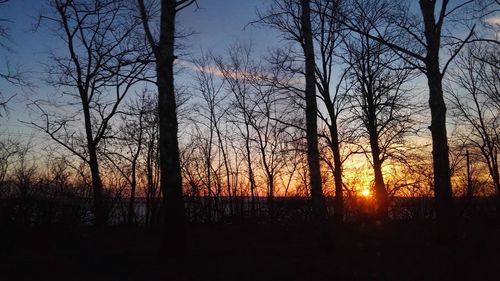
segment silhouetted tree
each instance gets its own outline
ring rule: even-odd
[[[353,17],[359,16],[363,17],[367,12],[361,1],[355,0],[349,2],[350,10],[343,16],[342,23],[352,31],[360,33],[386,45],[403,58],[412,57],[407,61],[426,76],[429,92],[429,105],[431,113],[431,124],[429,128],[431,132],[433,148],[432,152],[433,158],[434,188],[436,204],[436,214],[440,227],[445,231],[454,229],[455,213],[452,194],[449,159],[448,154],[449,149],[446,128],[446,107],[443,94],[443,78],[450,64],[465,45],[470,42],[476,26],[466,27],[465,35],[461,38],[454,36],[452,28],[447,28],[447,23],[453,24],[460,20],[456,17],[462,11],[473,6],[476,1],[460,1],[451,4],[449,0],[438,1],[430,0],[420,0],[418,8],[412,6],[410,1],[384,2],[386,6],[391,6],[390,13],[385,15],[386,24],[380,27],[374,26],[374,31],[367,33],[361,29],[352,21]],[[388,29],[400,29],[407,36],[386,39],[382,37],[383,31]],[[449,54],[443,61],[441,55],[445,49]],[[410,37],[412,44],[405,40],[403,42],[399,40]],[[466,23],[465,19],[461,21]],[[417,10],[420,14],[415,13]]]
[[[138,0],[139,12],[148,45],[154,56],[156,67],[156,84],[158,88],[159,141],[160,159],[160,185],[163,192],[163,198],[165,214],[165,249],[170,256],[184,255],[186,251],[185,216],[184,203],[182,191],[182,179],[179,153],[178,136],[177,105],[174,90],[174,76],[173,67],[176,56],[174,55],[176,24],[176,13],[197,2],[193,0],[162,0],[160,6],[159,38],[155,40],[155,35],[150,27],[153,10],[147,7],[144,0]]]
[[[64,103],[64,95],[77,100],[75,112],[67,113],[48,106],[41,99],[33,103],[40,110],[42,121],[32,122],[34,126],[47,133],[52,139],[88,164],[92,177],[95,225],[100,226],[106,223],[107,217],[104,199],[103,186],[99,169],[99,143],[109,135],[111,123],[126,95],[135,83],[142,79],[146,65],[142,62],[148,59],[149,54],[143,53],[134,37],[140,22],[129,17],[129,8],[125,2],[112,0],[84,1],[77,2],[64,0],[48,1],[53,14],[44,15],[40,18],[53,23],[54,31],[67,46],[67,54],[52,54],[53,63],[48,70],[49,75],[48,83],[63,90],[60,99]],[[82,138],[74,127],[80,116],[83,118],[84,132]],[[56,99],[55,103],[48,102],[56,107],[61,102]],[[76,104],[72,100],[68,104]]]
[[[499,99],[500,95],[498,90],[500,86],[500,72],[498,68],[499,57],[499,53],[497,49],[488,48],[486,44],[475,43],[468,46],[463,53],[460,54],[455,62],[456,68],[451,72],[452,80],[459,88],[452,92],[451,99],[456,118],[465,124],[467,132],[466,137],[466,141],[472,143],[481,153],[487,166],[497,197],[497,209],[499,217],[500,215],[500,182],[499,165],[497,157],[500,141],[500,106]]]
[[[315,58],[313,36],[311,18],[310,1],[304,0],[275,0],[265,14],[259,14],[260,22],[273,28],[281,32],[284,38],[290,40],[299,44],[305,61],[303,71],[305,79],[305,101],[306,131],[310,185],[311,193],[311,199],[314,216],[319,219],[325,217],[326,212],[322,189],[322,183],[320,169],[317,130],[317,115],[315,63]]]
[[[306,135],[308,146],[308,159],[310,178],[311,192],[311,196],[313,211],[317,218],[325,218],[326,212],[322,189],[322,185],[320,170],[317,130],[317,108],[316,95],[315,58],[313,42],[313,37],[311,25],[310,1],[306,0],[301,0],[301,14],[302,36],[301,45],[303,49],[305,60],[305,89],[306,111]]]
[[[8,61],[5,61],[4,69],[0,69],[0,80],[8,83],[12,85],[18,86],[26,84],[25,77],[24,79],[23,74],[19,68],[12,68]],[[11,52],[12,50],[7,41],[9,41],[9,31],[8,27],[5,23],[9,22],[10,19],[0,18],[0,48]],[[7,103],[12,99],[13,95],[7,98],[3,92],[0,88],[0,118],[7,112]],[[0,7],[3,5],[8,3],[8,0],[0,0]]]
[[[347,65],[348,79],[353,86],[348,94],[352,106],[351,110],[354,120],[359,121],[361,130],[357,128],[356,134],[369,141],[369,157],[374,173],[374,187],[377,204],[377,215],[384,220],[388,220],[389,195],[385,185],[382,167],[385,161],[392,158],[396,159],[404,154],[398,146],[403,147],[405,143],[405,137],[413,133],[414,119],[418,112],[418,107],[415,102],[410,100],[409,90],[405,88],[405,83],[412,78],[412,67],[402,59],[388,47],[380,42],[372,39],[366,35],[374,32],[390,7],[382,3],[367,1],[363,5],[365,13],[359,17],[353,17],[349,20],[362,32],[349,34],[345,40],[345,49],[344,60]],[[384,41],[401,35],[399,31],[393,32],[389,30],[378,34]]]
[[[240,44],[235,44],[229,50],[229,61],[227,64],[222,57],[215,58],[216,67],[221,73],[228,91],[234,97],[231,103],[236,109],[227,113],[231,115],[231,120],[235,123],[238,130],[244,141],[244,155],[247,168],[251,202],[251,215],[255,218],[256,208],[256,196],[257,188],[255,172],[255,161],[252,157],[252,144],[253,128],[251,120],[254,116],[254,110],[258,102],[252,92],[252,87],[249,80],[256,79],[253,75],[254,67],[251,61],[251,47]],[[271,214],[273,203],[272,195],[273,195],[272,187],[268,187],[268,206]]]
[[[149,107],[149,101],[146,89],[137,99],[127,105],[127,108],[121,116],[121,123],[115,135],[108,142],[106,146],[107,150],[104,153],[105,156],[119,172],[130,186],[127,219],[127,224],[135,224],[135,206],[136,196],[140,174],[141,154],[143,154],[143,149],[147,140],[145,135],[148,128],[147,119],[149,115],[154,114]]]
[[[195,80],[196,82],[194,88],[201,101],[195,108],[197,114],[198,120],[194,121],[196,126],[202,126],[206,128],[197,128],[197,137],[201,143],[200,146],[203,159],[204,157],[205,173],[204,180],[208,195],[207,202],[208,208],[210,213],[214,203],[216,210],[223,209],[224,200],[220,200],[224,190],[228,198],[229,210],[232,215],[233,211],[233,199],[231,187],[231,169],[229,159],[229,152],[224,140],[228,137],[225,131],[226,126],[224,122],[229,109],[227,103],[227,96],[223,91],[223,82],[221,77],[217,77],[216,72],[217,67],[214,62],[213,55],[207,54],[203,54],[201,58],[195,59],[194,64],[196,69]],[[215,202],[212,201],[211,194],[215,195]],[[222,187],[224,181],[226,188]],[[208,218],[211,219],[211,213]]]
[[[146,178],[145,180],[144,193],[146,197],[146,211],[145,218],[146,224],[159,224],[159,205],[161,194],[159,186],[159,147],[158,143],[159,135],[159,126],[158,115],[157,98],[152,95],[149,95],[144,98],[143,110],[146,114],[143,116],[144,134],[144,162],[142,169],[142,174],[144,174]]]
[[[278,87],[273,83],[275,74],[267,70],[258,63],[253,61],[251,57],[251,47],[239,44],[235,44],[228,52],[228,60],[227,64],[222,58],[216,60],[217,65],[224,78],[225,83],[233,98],[232,102],[237,110],[231,116],[232,120],[243,126],[240,130],[245,140],[245,151],[248,168],[252,175],[249,179],[251,191],[256,188],[254,170],[251,159],[251,151],[254,147],[260,157],[259,162],[266,179],[268,206],[270,218],[274,218],[274,204],[277,186],[277,175],[284,164],[280,144],[287,125],[281,124],[287,120],[295,114],[289,110],[288,101],[280,96]]]
[[[343,180],[342,170],[343,158],[341,148],[342,143],[341,126],[339,125],[342,112],[346,109],[345,96],[341,93],[340,84],[344,81],[345,72],[340,75],[339,82],[334,89],[333,85],[335,58],[338,48],[343,36],[338,18],[340,16],[342,1],[330,1],[316,0],[311,2],[313,13],[312,27],[318,60],[315,69],[317,79],[316,84],[318,92],[325,106],[328,116],[323,116],[319,110],[319,117],[326,123],[329,135],[325,137],[332,152],[333,163],[332,167],[334,179],[335,190],[334,213],[334,217],[337,222],[342,222],[344,217]]]

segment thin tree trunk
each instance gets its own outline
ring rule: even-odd
[[[255,190],[256,186],[254,174],[253,170],[251,157],[250,142],[250,132],[248,122],[246,122],[245,127],[246,128],[245,145],[247,156],[247,164],[248,168],[250,185],[251,201],[251,217],[254,219],[256,214],[255,209]]]
[[[331,139],[330,145],[330,149],[332,150],[334,166],[333,169],[335,190],[334,209],[334,221],[338,224],[342,224],[344,219],[344,206],[343,189],[342,166],[340,147],[339,135],[338,131],[337,120],[338,116],[330,94],[329,83],[323,83],[322,88],[323,90],[319,92],[323,95],[325,105],[329,115],[331,124],[328,127]],[[326,67],[324,67],[323,73],[326,73]],[[327,81],[327,79],[320,79],[323,81]]]
[[[496,173],[495,173],[493,178],[495,189],[495,190],[497,197],[497,201],[496,208],[497,212],[497,216],[500,220],[500,176],[498,170],[498,165],[496,168]]]
[[[128,218],[127,220],[129,225],[131,225],[135,223],[135,197],[137,181],[136,178],[136,164],[135,159],[132,165],[132,173],[131,178],[132,176],[131,187],[131,191],[129,204],[128,209]]]
[[[207,191],[208,195],[206,199],[207,201],[207,218],[208,222],[212,222],[212,199],[211,197],[213,192],[212,189],[211,164],[211,157],[213,138],[212,120],[210,120],[211,124],[210,125],[210,133],[208,147],[208,151],[206,161],[207,183]]]
[[[146,167],[147,187],[147,199],[146,220],[150,225],[154,224],[155,220],[155,208],[156,210],[155,197],[156,199],[155,192],[153,170],[153,155],[155,142],[153,137],[149,143],[148,148],[146,163]]]
[[[217,125],[215,126],[217,137],[218,137],[219,147],[220,151],[222,152],[222,156],[225,169],[226,179],[226,188],[227,192],[230,215],[232,218],[233,214],[233,201],[231,187],[231,179],[230,174],[231,172],[226,150],[221,133],[218,126]]]
[[[268,205],[269,217],[274,221],[275,213],[274,195],[275,191],[274,182],[274,177],[272,172],[268,170],[269,168],[267,164],[265,164],[266,174],[268,181]]]
[[[341,224],[344,219],[344,211],[343,188],[342,169],[342,165],[340,153],[340,146],[338,136],[338,130],[336,122],[336,118],[331,118],[332,123],[329,127],[332,140],[331,147],[333,155],[334,165],[334,179],[335,189],[334,212],[334,218],[335,222]]]
[[[496,195],[496,206],[497,216],[500,220],[500,176],[498,162],[497,158],[496,149],[491,146],[493,146],[490,142],[489,150],[489,154],[491,155],[483,155],[488,159],[488,163],[490,175],[492,179],[494,188]]]
[[[470,163],[469,150],[466,150],[466,164],[467,182],[467,201],[468,199],[469,203],[473,196],[473,187],[472,182],[471,167]]]

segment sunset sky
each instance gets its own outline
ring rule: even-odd
[[[46,75],[45,71],[49,60],[49,52],[67,52],[66,47],[54,34],[52,30],[44,23],[37,28],[38,16],[48,10],[43,1],[37,0],[29,0],[19,1],[11,0],[0,9],[0,17],[11,20],[7,24],[9,31],[10,39],[6,44],[11,50],[0,49],[0,58],[4,58],[1,67],[5,67],[5,60],[12,68],[19,67],[23,71],[32,87],[13,87],[4,81],[0,81],[0,89],[5,97],[15,96],[8,106],[9,114],[2,122],[0,128],[3,134],[24,139],[34,138],[41,141],[36,141],[33,145],[39,150],[45,148],[50,141],[47,135],[24,124],[36,119],[39,113],[29,110],[30,100],[42,99],[53,94],[54,88],[47,86],[44,81]],[[201,52],[212,51],[216,55],[225,55],[229,47],[237,41],[252,45],[254,59],[259,59],[265,56],[268,51],[276,47],[286,44],[281,38],[279,33],[271,29],[260,26],[248,24],[257,18],[256,10],[265,10],[269,1],[261,0],[199,0],[199,8],[192,6],[183,11],[178,17],[179,29],[194,33],[181,42],[187,47],[180,53],[179,62],[184,62],[188,64],[191,59],[199,56]],[[345,174],[347,181],[358,180],[360,190],[366,189],[372,178],[372,172],[365,156],[359,155],[346,164],[346,168],[352,172]],[[428,97],[425,78],[421,76],[408,83],[413,90],[415,101],[425,105]],[[420,118],[421,122],[417,125],[420,129],[420,135],[412,137],[410,141],[419,145],[426,145],[430,143],[429,132],[426,128],[430,121],[429,113],[424,112]],[[188,67],[185,72],[175,78],[177,82],[189,86],[194,67]],[[497,18],[491,16],[487,21],[496,23]],[[448,135],[453,131],[453,126],[449,124]],[[318,102],[320,110],[324,107],[323,103]],[[387,174],[391,173],[390,168],[386,167]],[[334,72],[335,77],[339,72]]]
[[[11,41],[7,43],[13,52],[0,49],[0,57],[5,57],[12,66],[20,66],[34,87],[21,89],[12,87],[1,80],[0,88],[8,96],[15,92],[15,97],[9,105],[10,110],[7,120],[2,122],[1,128],[6,134],[26,140],[32,137],[37,140],[44,141],[34,141],[33,145],[40,151],[44,150],[48,143],[53,143],[45,133],[31,128],[21,122],[29,122],[36,119],[39,113],[28,109],[29,100],[48,97],[53,93],[54,89],[46,85],[44,81],[49,52],[67,52],[66,47],[47,25],[43,23],[37,29],[38,15],[47,11],[47,7],[43,5],[44,1],[34,0],[10,1],[0,11],[0,18],[7,18],[12,21],[8,24]],[[194,33],[186,39],[181,42],[187,46],[179,58],[182,61],[188,61],[197,56],[202,52],[212,51],[217,55],[225,55],[229,47],[237,41],[252,45],[253,55],[256,60],[264,57],[269,50],[287,43],[281,39],[280,34],[274,30],[261,26],[248,24],[257,18],[256,11],[266,9],[268,1],[262,0],[214,0],[206,1],[200,0],[198,9],[193,5],[178,15],[179,29]],[[372,172],[365,156],[359,155],[346,163],[346,171],[352,171],[346,174],[346,182],[355,181],[360,191],[366,193],[372,178]],[[427,97],[423,94],[425,90],[425,80],[420,78],[412,82],[415,91],[423,102]],[[177,82],[189,85],[193,68],[189,68],[183,73],[175,78]],[[425,137],[418,142],[428,142]],[[319,102],[320,110],[325,105]]]
[[[500,280],[500,195],[500,0],[0,0],[0,280],[292,280]]]

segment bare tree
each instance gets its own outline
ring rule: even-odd
[[[113,118],[117,114],[123,100],[133,85],[142,79],[145,66],[142,62],[150,56],[141,52],[133,35],[140,23],[128,16],[129,8],[124,1],[105,0],[76,2],[63,0],[54,0],[49,2],[54,15],[44,15],[40,18],[54,24],[55,32],[66,46],[67,55],[52,54],[53,65],[49,66],[49,84],[61,89],[62,93],[55,103],[39,100],[33,103],[41,113],[42,120],[31,124],[47,133],[55,141],[86,162],[91,170],[95,221],[95,225],[100,226],[106,223],[107,219],[103,190],[103,186],[99,169],[99,159],[98,152],[101,141],[109,136],[110,128]],[[61,103],[75,106],[76,112],[64,112],[56,107]],[[83,135],[74,129],[80,117],[83,117]],[[53,108],[48,108],[51,103]]]
[[[16,154],[18,153],[20,145],[20,140],[10,137],[8,138],[2,138],[0,141],[0,190],[5,193],[7,189],[5,186],[8,175]]]
[[[325,204],[323,196],[320,169],[317,130],[317,108],[316,95],[315,58],[313,42],[313,37],[311,25],[310,1],[306,0],[301,0],[301,15],[302,35],[303,37],[301,41],[305,59],[305,89],[306,111],[306,135],[308,146],[308,159],[310,178],[312,204],[314,213],[317,218],[324,218],[326,214]]]
[[[251,120],[254,114],[254,110],[257,102],[251,90],[250,80],[257,78],[253,76],[253,66],[251,60],[251,47],[240,44],[236,44],[229,49],[229,63],[224,62],[223,58],[215,58],[215,62],[225,81],[229,92],[234,96],[233,103],[236,110],[227,112],[232,115],[231,120],[237,124],[237,128],[244,140],[244,149],[243,153],[246,161],[251,199],[251,215],[255,218],[256,208],[256,198],[257,186],[255,176],[255,169],[252,157],[252,133],[253,133]],[[272,198],[268,201],[271,214],[272,212]],[[272,193],[270,188],[268,194],[270,199]],[[240,123],[244,127],[238,126]]]
[[[299,44],[304,58],[305,96],[306,135],[308,151],[309,176],[311,192],[311,198],[314,216],[318,218],[324,218],[326,213],[322,189],[322,184],[319,161],[319,154],[317,132],[317,113],[315,68],[316,68],[312,26],[311,21],[310,1],[304,0],[275,0],[265,14],[259,14],[260,22],[273,28],[281,32],[285,38]]]
[[[500,103],[498,103],[500,80],[499,70],[496,66],[498,63],[498,50],[494,49],[490,49],[484,44],[476,43],[468,46],[463,53],[459,55],[455,63],[456,67],[451,74],[453,82],[458,86],[457,90],[452,91],[451,100],[453,105],[452,109],[459,121],[465,126],[466,134],[466,141],[472,143],[472,145],[480,151],[487,166],[497,197],[497,209],[499,217],[500,215],[500,181],[499,166],[497,157],[500,141]]]
[[[443,94],[443,78],[450,64],[466,44],[470,42],[476,26],[467,26],[467,19],[460,20],[457,16],[467,9],[474,11],[473,7],[476,1],[459,1],[452,3],[448,0],[438,2],[431,0],[420,0],[418,8],[412,6],[410,1],[384,1],[384,6],[391,6],[390,13],[386,14],[386,23],[383,27],[373,26],[375,30],[368,34],[358,27],[352,20],[353,16],[362,16],[367,13],[361,1],[355,0],[349,2],[350,10],[342,17],[342,23],[352,31],[360,33],[386,45],[403,58],[413,58],[407,61],[423,73],[427,79],[429,91],[429,105],[431,113],[431,124],[429,128],[431,132],[433,148],[432,153],[433,157],[434,189],[436,204],[436,213],[439,224],[443,231],[453,230],[455,223],[455,214],[452,194],[449,157],[449,151],[446,127],[446,107]],[[447,28],[448,24],[463,23],[467,31],[462,38],[455,36],[452,28]],[[383,31],[389,29],[399,29],[407,36],[386,39],[382,37]],[[412,45],[405,41],[407,37],[411,38]],[[445,59],[440,59],[443,52],[447,55]],[[418,10],[420,14],[413,13]]]
[[[143,149],[147,140],[146,136],[148,115],[154,114],[149,107],[149,95],[145,89],[139,97],[139,98],[129,103],[121,116],[121,124],[118,128],[118,132],[106,143],[106,150],[103,154],[120,173],[130,186],[127,219],[128,224],[135,224],[135,206],[136,196],[140,174],[141,155],[143,154]]]
[[[29,196],[33,195],[33,191],[34,184],[37,179],[37,169],[34,156],[31,152],[32,152],[32,140],[30,139],[20,145],[18,150],[16,154],[17,159],[16,164],[13,168],[13,175],[16,180],[18,188],[19,194],[19,198],[22,200],[27,200]],[[29,220],[25,216],[23,219]]]
[[[230,60],[226,63],[222,58],[216,59],[218,68],[224,77],[228,90],[233,96],[232,103],[237,110],[232,112],[231,118],[239,130],[245,141],[244,149],[249,175],[250,189],[252,196],[252,205],[254,205],[255,190],[256,186],[254,170],[256,165],[252,163],[252,150],[255,149],[260,158],[259,162],[266,179],[267,187],[268,210],[270,217],[274,218],[274,198],[276,194],[277,185],[276,181],[278,172],[283,164],[280,148],[280,140],[286,126],[281,123],[287,120],[287,115],[293,116],[288,108],[288,102],[278,92],[278,88],[270,81],[276,81],[275,74],[268,71],[258,63],[253,61],[251,57],[251,45],[236,44],[228,51]]]
[[[165,245],[168,254],[173,256],[182,255],[186,253],[185,214],[182,187],[182,181],[178,139],[177,105],[174,90],[174,75],[173,68],[175,57],[174,53],[176,25],[176,16],[180,11],[197,2],[193,0],[162,0],[160,6],[159,38],[155,40],[155,35],[150,26],[150,21],[153,17],[153,10],[147,7],[144,0],[138,0],[139,14],[142,21],[146,38],[150,49],[154,55],[156,67],[156,84],[158,88],[160,167],[160,184],[162,189],[165,214]]]
[[[333,88],[332,81],[334,74],[333,70],[338,47],[342,40],[342,36],[341,26],[338,20],[342,1],[330,1],[316,0],[311,2],[314,12],[313,29],[314,39],[319,60],[316,64],[316,84],[319,95],[325,106],[328,115],[324,116],[320,111],[318,112],[319,118],[323,120],[327,126],[328,130],[328,134],[325,138],[332,152],[333,164],[331,167],[333,171],[335,189],[334,216],[336,222],[342,222],[344,217],[343,181],[342,170],[343,157],[341,152],[342,138],[339,125],[341,114],[346,108],[345,95],[342,94],[340,86],[344,79],[345,73],[340,75],[339,82],[335,88]]]
[[[144,193],[146,197],[146,209],[145,220],[147,224],[159,224],[159,209],[158,202],[160,202],[161,193],[159,189],[159,147],[158,143],[159,135],[159,129],[157,99],[151,95],[144,98],[143,111],[146,113],[143,118],[144,129],[144,162],[142,172],[145,176]]]
[[[26,84],[25,78],[22,72],[19,68],[13,68],[7,60],[4,65],[4,69],[0,69],[0,81],[4,81],[12,85],[19,86]],[[9,31],[8,24],[11,20],[4,18],[0,18],[0,48],[4,49],[10,52],[13,52],[12,48],[9,45]],[[4,96],[2,89],[0,89],[0,118],[7,112],[7,103],[14,97],[11,94],[8,98]],[[8,0],[0,0],[0,7],[3,5],[8,3]]]
[[[196,82],[195,89],[202,102],[196,106],[196,110],[198,118],[195,122],[195,126],[204,125],[204,129],[200,128],[196,129],[201,133],[198,138],[202,141],[201,147],[205,165],[205,185],[207,189],[208,197],[207,202],[209,211],[212,207],[212,200],[211,195],[215,195],[215,205],[217,211],[219,209],[218,204],[223,204],[223,200],[219,200],[222,193],[222,177],[221,172],[224,171],[225,182],[226,186],[225,190],[229,200],[229,210],[232,215],[233,211],[233,202],[231,176],[231,169],[229,161],[229,152],[223,141],[228,137],[223,130],[225,126],[224,121],[228,112],[227,97],[223,91],[224,81],[216,75],[216,66],[212,55],[208,54],[204,54],[194,61],[196,71],[195,80]],[[215,178],[215,190],[211,187]],[[219,159],[221,163],[217,163],[216,159]],[[205,133],[205,137],[201,136]],[[211,214],[208,218],[211,219]]]
[[[382,170],[383,163],[389,159],[397,159],[403,157],[404,153],[397,150],[396,146],[404,147],[405,138],[411,133],[415,124],[414,120],[419,108],[410,98],[410,92],[405,87],[405,83],[412,78],[412,70],[411,66],[380,41],[373,40],[365,34],[373,33],[389,7],[381,3],[367,1],[363,4],[365,13],[360,17],[354,17],[349,20],[363,32],[350,34],[345,40],[345,52],[343,56],[348,69],[348,79],[353,86],[349,92],[349,98],[352,106],[351,111],[355,119],[363,130],[357,132],[361,139],[366,139],[369,144],[369,153],[363,148],[373,168],[374,176],[374,188],[377,201],[377,215],[384,220],[388,219],[389,198]],[[378,35],[386,41],[392,38],[400,36],[400,32],[385,31]]]

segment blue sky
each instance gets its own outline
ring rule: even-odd
[[[26,98],[44,97],[52,94],[53,89],[44,85],[43,79],[45,75],[43,63],[47,62],[48,52],[58,50],[65,51],[65,47],[46,27],[34,32],[38,16],[43,10],[45,0],[10,0],[7,4],[0,7],[0,17],[9,19],[10,42],[6,43],[15,51],[10,53],[0,47],[0,69],[4,69],[6,60],[13,66],[19,65],[27,74],[35,87],[31,90],[22,89],[10,86],[4,81],[0,80],[0,90],[7,96],[16,95],[14,100],[9,104],[10,110],[9,116],[0,120],[0,132],[13,134],[25,137],[33,133],[41,137],[46,137],[23,124],[18,120],[29,121],[37,115],[30,116],[30,111],[26,109]],[[201,48],[205,50],[213,50],[215,54],[223,55],[229,46],[238,41],[251,42],[256,57],[264,54],[270,49],[282,43],[277,32],[264,27],[252,26],[246,26],[249,22],[256,19],[256,9],[265,9],[270,0],[198,0],[199,8],[190,7],[180,13],[177,20],[182,28],[196,32],[184,42],[189,48],[184,51],[188,56],[180,58],[185,60],[198,55]],[[424,88],[425,84],[422,77],[416,83]],[[424,93],[422,99],[428,98]],[[184,79],[178,76],[178,81]],[[491,19],[496,20],[497,16]]]
[[[186,29],[196,32],[185,41],[190,47],[189,51],[195,54],[200,47],[222,51],[234,42],[238,40],[258,42],[265,42],[265,44],[254,44],[257,52],[263,52],[277,41],[277,34],[267,28],[251,26],[244,28],[248,23],[256,18],[255,12],[258,7],[265,7],[266,0],[198,0],[199,8],[191,7],[181,12],[178,18],[180,26]],[[47,52],[55,49],[64,47],[47,29],[42,27],[38,31],[34,31],[38,16],[43,9],[44,0],[11,0],[0,8],[0,18],[7,18],[12,22],[8,24],[11,39],[10,46],[16,52],[12,54],[0,49],[0,57],[8,57],[11,62],[15,61],[26,68],[40,70],[40,64],[45,61]]]
[[[54,90],[44,85],[44,65],[47,61],[48,53],[57,50],[65,51],[65,46],[44,27],[34,30],[38,16],[43,11],[46,1],[38,0],[11,0],[0,8],[0,18],[6,18],[10,20],[8,24],[10,39],[7,43],[13,51],[12,53],[0,48],[0,68],[4,71],[7,60],[11,66],[19,66],[24,70],[35,88],[30,90],[13,87],[4,81],[0,81],[0,90],[7,96],[16,95],[9,105],[10,111],[8,117],[1,120],[0,131],[6,133],[23,137],[33,134],[43,137],[42,133],[34,132],[19,121],[29,121],[32,117],[26,107],[26,98],[34,99],[52,94],[50,93]],[[198,0],[199,8],[191,7],[181,12],[178,18],[180,26],[185,29],[196,32],[184,42],[190,47],[185,51],[191,56],[196,56],[202,48],[206,50],[212,50],[218,54],[222,54],[230,45],[236,41],[252,42],[256,55],[261,54],[280,41],[277,34],[269,29],[251,26],[245,27],[248,23],[256,18],[256,9],[265,7],[266,0]]]
[[[277,34],[270,30],[262,27],[246,26],[249,22],[256,19],[256,9],[266,7],[265,3],[270,1],[260,0],[200,0],[200,9],[193,11],[194,9],[187,10],[179,15],[180,25],[198,32],[190,38],[188,43],[195,49],[200,46],[217,50],[224,50],[233,42],[238,40],[258,42],[265,42],[262,44],[254,44],[257,52],[263,52],[273,44],[277,42]]]

